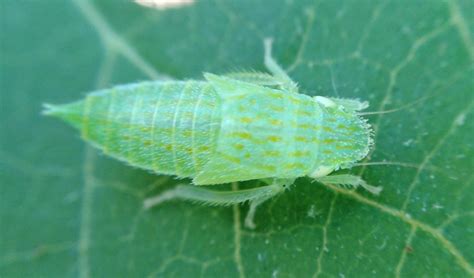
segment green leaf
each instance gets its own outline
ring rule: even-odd
[[[147,276],[174,277],[357,277],[362,276],[447,277],[470,277],[474,271],[474,83],[474,5],[470,0],[426,1],[332,1],[254,1],[198,0],[194,5],[161,11],[140,6],[130,1],[1,1],[0,198],[0,277],[138,277]],[[257,230],[245,229],[242,222],[248,207],[211,208],[183,202],[169,202],[150,211],[141,210],[143,200],[181,181],[144,172],[107,157],[80,140],[76,131],[59,121],[41,115],[41,103],[65,103],[82,98],[86,92],[112,85],[166,77],[181,79],[202,78],[202,72],[224,73],[237,69],[263,70],[263,37],[274,37],[274,55],[299,84],[302,92],[312,95],[335,96],[369,100],[372,112],[401,108],[399,112],[366,116],[375,127],[376,145],[367,162],[386,162],[386,164],[352,168],[353,173],[362,175],[370,184],[385,187],[380,196],[373,196],[361,190],[354,192],[299,179],[293,189],[265,204],[256,214]],[[246,182],[239,187],[256,186],[259,182]]]

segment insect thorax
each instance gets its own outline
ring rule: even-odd
[[[324,166],[334,169],[348,166],[366,155],[369,143],[369,131],[365,123],[351,111],[344,111],[343,107],[337,106],[331,108],[325,107],[310,97],[302,94],[296,94],[220,77],[214,76],[208,79],[222,100],[222,122],[218,137],[216,152],[201,173],[194,179],[197,184],[217,183],[274,177],[279,178],[293,178],[309,175],[319,167]]]

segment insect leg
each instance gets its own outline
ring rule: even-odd
[[[270,185],[254,188],[235,191],[219,191],[207,189],[201,187],[189,185],[179,185],[157,196],[146,199],[143,204],[145,209],[147,209],[166,201],[176,199],[183,199],[202,203],[204,204],[218,206],[218,205],[225,206],[231,205],[248,201],[252,202],[256,200],[265,200],[283,191],[284,187],[279,184],[272,184]]]
[[[283,88],[296,93],[298,90],[296,84],[273,58],[271,53],[272,51],[272,44],[273,40],[270,38],[264,38],[264,63],[267,68],[273,75],[276,79],[281,80]]]
[[[338,175],[332,175],[320,177],[316,178],[315,180],[321,183],[326,184],[335,184],[341,186],[348,186],[356,188],[360,186],[372,193],[378,195],[382,189],[382,187],[375,187],[368,184],[360,177],[358,176],[347,174],[340,174]]]
[[[254,222],[254,218],[257,207],[264,202],[270,198],[272,197],[270,196],[266,196],[259,199],[257,199],[250,202],[250,206],[246,216],[245,219],[245,226],[250,229],[254,229],[256,228],[256,224]]]
[[[282,189],[281,190],[270,196],[261,196],[260,198],[250,201],[250,207],[245,219],[245,226],[250,229],[255,229],[256,227],[254,220],[255,213],[258,206],[272,197],[276,195],[292,184],[293,184],[294,180],[295,179],[262,179],[262,181],[266,183],[270,186],[278,186]]]

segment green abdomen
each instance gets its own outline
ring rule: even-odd
[[[211,86],[203,82],[189,81],[187,82],[151,82],[122,86],[88,95],[84,101],[77,103],[83,108],[80,126],[75,125],[81,129],[83,138],[93,143],[104,151],[105,153],[136,166],[159,173],[176,175],[182,177],[193,177],[207,162],[215,146],[221,120],[219,99]]]

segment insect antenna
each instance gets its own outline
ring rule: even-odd
[[[420,164],[402,162],[384,161],[380,161],[378,162],[365,162],[357,163],[353,164],[353,167],[366,166],[397,166],[402,167],[420,169]],[[437,167],[431,166],[425,166],[424,168],[431,171],[438,172],[442,172],[442,170]]]
[[[356,163],[352,166],[388,166],[386,165],[393,166],[398,166],[410,168],[419,168],[419,164],[400,162],[382,161],[378,162],[366,162]]]
[[[415,105],[426,100],[435,96],[437,94],[433,94],[425,97],[422,97],[414,101],[397,108],[387,110],[377,111],[361,112],[357,113],[357,115],[362,116],[372,115],[387,114],[397,112],[406,109]]]

